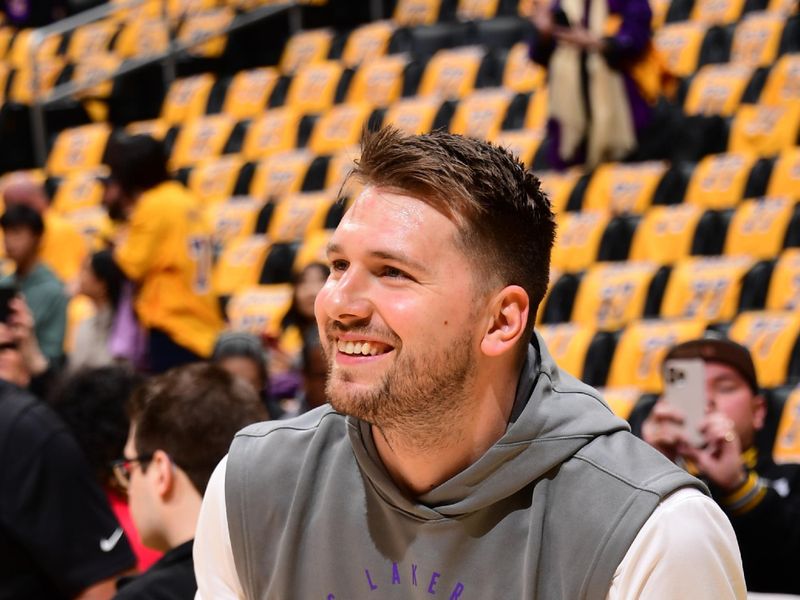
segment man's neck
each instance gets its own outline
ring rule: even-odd
[[[194,538],[202,500],[197,491],[193,490],[184,490],[179,501],[174,503],[165,519],[166,529],[164,533],[164,539],[168,547],[165,549],[170,550]]]
[[[32,258],[32,259],[24,261],[18,261],[16,265],[16,274],[18,278],[23,278],[28,276],[34,269],[38,263],[37,257]]]

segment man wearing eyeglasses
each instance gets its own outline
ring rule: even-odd
[[[250,384],[217,367],[202,362],[173,370],[148,382],[133,395],[128,408],[131,424],[123,458],[113,463],[115,476],[128,492],[131,514],[144,545],[166,553],[153,567],[139,577],[120,579],[116,598],[144,600],[160,598],[193,599],[196,588],[192,557],[192,545],[202,498],[212,471],[226,453],[235,433],[246,425],[267,419],[266,410]]]

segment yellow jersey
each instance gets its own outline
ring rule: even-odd
[[[142,194],[133,209],[128,226],[121,232],[115,252],[115,260],[127,277],[140,285],[134,306],[143,327],[162,330],[176,343],[204,357],[210,355],[217,336],[223,325],[217,300],[211,290],[212,244],[211,229],[204,216],[200,202],[190,191],[178,182],[167,181]]]

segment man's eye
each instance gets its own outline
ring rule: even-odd
[[[401,270],[394,267],[384,267],[382,274],[384,277],[395,278],[403,278],[407,275]]]
[[[344,271],[347,269],[348,265],[347,261],[343,260],[335,260],[331,262],[331,267],[333,271]]]

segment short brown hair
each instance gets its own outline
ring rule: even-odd
[[[264,406],[252,386],[217,366],[206,363],[196,363],[174,369],[162,375],[153,378],[140,387],[128,402],[128,412],[132,424],[136,426],[134,443],[138,456],[148,456],[157,450],[165,451],[172,461],[184,471],[200,494],[204,494],[209,479],[215,467],[227,452],[236,432],[248,425],[268,418]]]
[[[459,226],[461,243],[480,271],[480,280],[507,285],[519,285],[527,292],[531,304],[527,332],[532,329],[537,309],[547,289],[551,251],[555,237],[555,221],[548,198],[541,190],[539,180],[516,158],[504,149],[487,142],[439,131],[410,137],[393,128],[386,127],[374,132],[365,132],[362,141],[362,152],[352,175],[364,183],[410,195],[426,203]]]

